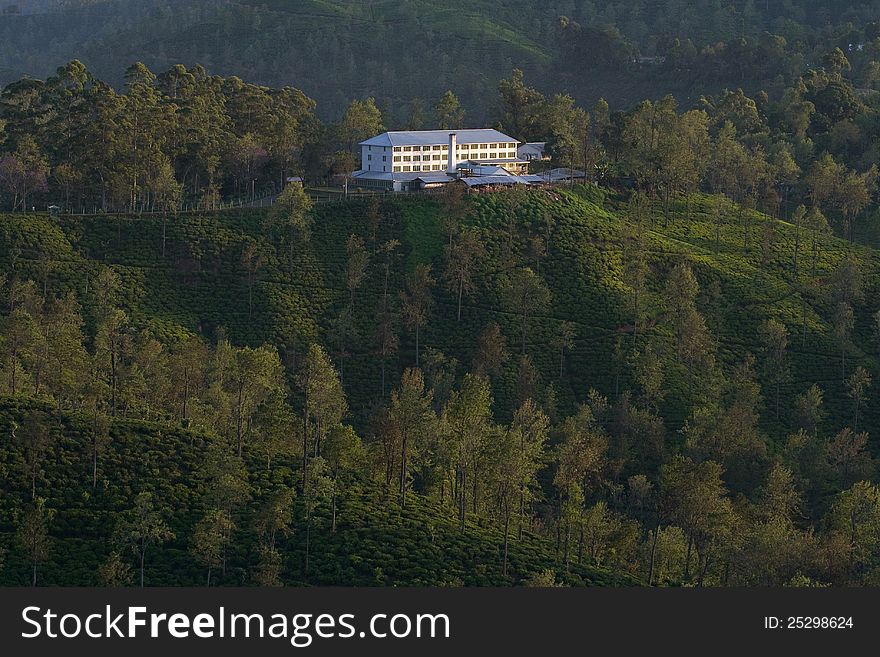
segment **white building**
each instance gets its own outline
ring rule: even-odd
[[[494,129],[466,129],[461,130],[397,131],[386,132],[361,142],[361,168],[352,175],[355,185],[397,191],[403,191],[441,185],[466,175],[476,169],[487,166],[500,167],[509,175],[516,176],[527,172],[528,162],[517,156],[518,141]]]

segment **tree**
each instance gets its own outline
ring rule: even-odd
[[[874,461],[867,449],[868,433],[857,433],[846,427],[827,443],[827,455],[828,463],[841,489],[852,485],[860,480],[868,480],[873,476],[875,469]]]
[[[308,485],[308,463],[311,440],[313,445],[312,453],[316,456],[320,454],[320,441],[323,433],[340,421],[347,411],[347,405],[338,374],[326,353],[320,345],[312,344],[296,377],[298,386],[303,396],[303,441],[302,446],[303,452],[301,489],[305,491]],[[310,431],[310,422],[313,427]]]
[[[140,570],[140,586],[144,587],[144,574],[146,554],[149,547],[160,545],[174,538],[174,534],[169,528],[160,511],[156,508],[152,494],[143,491],[135,497],[134,506],[122,516],[116,528],[115,536],[117,544],[132,551],[137,557]]]
[[[266,470],[271,471],[273,461],[277,456],[293,454],[295,443],[292,439],[296,436],[299,424],[298,419],[288,404],[285,392],[280,388],[273,391],[269,397],[257,407],[253,417],[252,428],[255,435],[253,442],[253,447],[266,458]]]
[[[286,232],[286,239],[288,246],[288,258],[289,266],[292,272],[295,247],[298,241],[306,244],[310,238],[310,231],[312,220],[310,213],[313,205],[311,199],[301,185],[288,184],[278,197],[270,213],[270,220],[276,225]]]
[[[607,437],[588,406],[581,406],[576,414],[564,420],[560,429],[562,439],[557,452],[557,469],[553,482],[558,494],[557,509],[559,527],[564,528],[563,550],[566,567],[569,563],[570,545],[573,529],[580,525],[583,508],[588,497],[602,480],[602,472],[605,465],[608,442]],[[560,538],[557,533],[557,549]]]
[[[374,98],[370,97],[365,100],[354,100],[346,110],[338,126],[339,140],[347,151],[353,152],[355,147],[362,141],[383,132],[384,128],[381,113],[375,103]]]
[[[845,381],[846,377],[846,352],[850,342],[851,333],[854,326],[854,315],[852,307],[845,301],[841,301],[836,304],[833,320],[833,333],[839,347],[841,356],[841,379]]]
[[[2,341],[0,345],[8,371],[8,390],[13,397],[20,392],[20,378],[23,368],[22,363],[27,361],[33,357],[39,344],[40,334],[35,318],[28,310],[22,307],[15,307],[2,321]]]
[[[697,583],[702,586],[714,558],[722,549],[731,529],[734,512],[721,478],[722,466],[712,461],[696,463],[684,457],[679,456],[661,468],[660,490],[663,507],[669,510],[669,518],[684,531],[688,540],[687,556],[682,577],[685,582],[691,581],[691,549],[697,550]]]
[[[806,216],[805,223],[811,233],[812,251],[812,275],[816,276],[816,269],[820,252],[819,236],[828,232],[829,226],[825,217],[819,209],[815,206],[810,209]]]
[[[559,349],[560,362],[559,375],[561,381],[564,373],[565,357],[566,351],[570,350],[574,347],[575,329],[575,325],[571,322],[567,321],[563,321],[560,326],[559,331],[553,341],[553,346]]]
[[[266,260],[259,251],[256,244],[252,242],[248,242],[243,249],[240,260],[241,264],[245,271],[248,294],[248,318],[252,320],[253,312],[253,293],[259,272],[266,265]]]
[[[51,544],[48,529],[49,524],[55,512],[45,507],[46,500],[42,498],[36,498],[24,511],[17,533],[18,541],[27,554],[32,570],[32,587],[37,585],[38,566],[47,561]]]
[[[774,319],[769,319],[763,325],[761,331],[761,337],[766,354],[765,370],[775,389],[775,411],[776,419],[779,420],[780,404],[780,385],[787,377],[786,353],[789,335],[786,326]]]
[[[282,387],[282,367],[277,350],[273,347],[262,346],[257,348],[244,347],[235,350],[234,368],[228,381],[233,397],[234,420],[237,454],[241,457],[244,441],[251,428],[253,417],[258,407],[268,399],[273,393]]]
[[[296,497],[295,488],[283,487],[275,493],[261,510],[257,518],[256,527],[263,545],[272,550],[276,550],[278,537],[287,537],[291,532],[294,504]]]
[[[457,236],[445,249],[446,268],[444,273],[448,289],[457,296],[457,321],[461,322],[461,315],[462,299],[464,295],[470,296],[476,288],[474,277],[474,270],[485,257],[485,250],[475,230],[462,230]]]
[[[541,137],[538,130],[538,121],[541,107],[545,98],[536,90],[525,86],[523,71],[514,68],[510,78],[502,80],[499,84],[499,107],[498,112],[501,129],[511,134],[521,141],[532,141]]]
[[[10,209],[15,210],[19,208],[23,211],[28,211],[28,200],[33,194],[46,191],[47,185],[48,162],[31,134],[24,134],[19,139],[15,152],[10,155],[0,156],[0,189],[5,189],[13,195],[13,201]]]
[[[860,582],[878,566],[877,556],[880,552],[880,488],[868,481],[860,481],[838,495],[826,519],[828,525],[833,535],[839,536],[844,546],[845,575],[856,583]]]
[[[443,419],[449,434],[449,450],[454,464],[455,474],[454,496],[458,504],[458,510],[460,529],[464,532],[468,504],[469,488],[471,505],[474,513],[478,510],[480,482],[477,475],[481,467],[487,440],[493,431],[491,411],[492,399],[488,383],[484,378],[471,374],[465,374],[459,390],[453,392],[444,410]]]
[[[493,322],[485,326],[477,338],[477,344],[472,363],[472,370],[474,374],[480,375],[493,376],[498,374],[508,357],[506,351],[506,341],[500,327],[497,323]]]
[[[132,336],[127,315],[123,310],[110,307],[99,319],[95,340],[96,356],[104,376],[109,381],[110,393],[110,407],[111,415],[115,417],[118,409],[120,386],[120,381],[125,365],[125,359],[130,356],[132,348]]]
[[[355,475],[364,458],[364,448],[360,438],[351,426],[338,424],[328,432],[323,452],[329,468],[332,487],[331,500],[331,532],[335,532],[337,525],[337,501],[349,479]]]
[[[528,399],[517,408],[510,426],[509,434],[513,435],[518,441],[515,454],[516,470],[518,477],[518,527],[517,532],[518,540],[522,540],[527,506],[539,494],[540,490],[537,479],[537,474],[545,460],[545,446],[549,433],[549,418],[532,399]]]
[[[222,564],[226,546],[235,524],[227,512],[216,509],[209,509],[195,527],[191,539],[190,550],[197,562],[207,568],[207,575],[206,586],[210,586],[212,569]]]
[[[420,330],[427,325],[430,317],[430,312],[433,305],[432,288],[435,282],[431,272],[431,265],[419,264],[412,273],[406,277],[406,289],[400,292],[401,306],[401,312],[404,324],[415,334],[415,367],[419,368],[420,346]]]
[[[407,368],[404,372],[399,389],[392,391],[389,412],[390,419],[400,438],[400,468],[399,487],[400,505],[404,508],[406,501],[406,493],[409,487],[410,460],[419,453],[422,444],[435,418],[432,407],[433,392],[425,390],[423,374],[419,369]]]
[[[451,90],[447,90],[440,98],[434,106],[437,127],[442,130],[453,129],[459,129],[463,127],[464,117],[464,113],[459,100]]]
[[[119,552],[114,550],[108,556],[101,564],[98,569],[98,575],[101,585],[105,587],[123,587],[129,585],[131,581],[131,569],[129,564],[124,562]]]
[[[861,365],[855,369],[846,382],[849,396],[854,400],[854,416],[853,431],[858,432],[861,407],[864,401],[864,397],[867,390],[871,384],[871,378],[868,372]]]
[[[798,397],[795,403],[795,410],[798,426],[813,436],[817,435],[818,427],[824,417],[824,413],[822,408],[823,402],[823,391],[817,384],[813,384],[811,387]]]
[[[507,310],[520,315],[522,354],[526,354],[526,344],[529,318],[543,311],[549,305],[551,296],[549,290],[537,274],[531,268],[523,267],[515,270],[505,281],[502,288],[502,300]]]
[[[36,480],[41,471],[48,452],[55,443],[46,417],[42,414],[34,413],[27,418],[23,427],[13,424],[12,439],[19,438],[24,452],[24,460],[31,486],[31,501],[36,504]]]
[[[356,235],[351,235],[346,242],[346,250],[348,258],[346,277],[346,285],[349,292],[349,313],[353,313],[355,296],[355,292],[360,288],[366,276],[369,262],[369,255],[365,247],[363,238]]]

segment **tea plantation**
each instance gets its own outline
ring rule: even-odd
[[[626,278],[627,242],[637,229],[627,201],[593,188],[477,195],[467,199],[463,224],[477,232],[486,252],[476,267],[474,293],[465,296],[459,322],[455,286],[445,285],[443,199],[422,196],[316,205],[310,236],[289,250],[283,233],[271,225],[268,211],[244,210],[159,217],[0,215],[0,268],[10,277],[33,280],[56,296],[87,294],[103,267],[112,267],[123,282],[121,303],[133,324],[168,344],[192,334],[211,342],[224,334],[234,345],[277,345],[289,372],[312,341],[326,346],[342,376],[352,423],[370,443],[370,415],[416,358],[414,334],[399,326],[400,348],[388,366],[384,392],[376,349],[376,316],[386,290],[393,305],[418,264],[430,264],[435,280],[432,310],[420,338],[423,359],[428,348],[457,361],[457,375],[470,369],[481,331],[494,321],[506,337],[508,358],[492,381],[495,419],[507,423],[516,408],[520,315],[504,303],[503,288],[510,272],[528,264],[549,288],[551,303],[529,321],[528,352],[538,372],[537,395],[560,416],[571,414],[593,388],[611,400],[634,385],[630,357],[633,291]],[[791,431],[794,399],[815,382],[824,390],[825,434],[851,425],[853,403],[841,378],[841,348],[851,368],[859,363],[880,380],[874,322],[880,296],[879,253],[825,234],[818,235],[814,263],[810,233],[801,227],[799,270],[792,266],[797,227],[752,211],[743,211],[713,196],[695,195],[674,204],[668,226],[658,209],[654,220],[642,219],[648,273],[641,301],[645,314],[643,334],[674,351],[663,282],[676,263],[690,263],[700,285],[698,305],[718,346],[718,359],[725,372],[750,353],[763,363],[760,325],[774,318],[789,328],[788,375],[781,384],[780,417],[770,411],[769,375],[760,367],[765,399],[760,421],[773,449]],[[89,418],[19,397],[0,400],[0,544],[5,552],[0,584],[28,584],[31,569],[14,536],[20,508],[30,497],[31,478],[11,433],[36,410],[48,416],[54,441],[36,477],[36,492],[52,510],[50,558],[40,569],[41,584],[96,585],[96,570],[110,552],[113,520],[141,492],[148,491],[174,512],[167,519],[176,538],[147,552],[145,581],[150,585],[203,584],[206,572],[189,554],[189,535],[203,511],[200,469],[212,437],[178,426],[118,418],[112,423],[111,440],[99,463],[99,484],[92,489]],[[552,539],[527,532],[523,541],[511,540],[509,574],[501,575],[501,535],[496,525],[471,517],[465,532],[434,500],[414,494],[404,511],[377,485],[359,479],[339,501],[337,531],[331,532],[328,505],[318,504],[310,534],[310,568],[304,573],[305,530],[299,521],[282,541],[282,580],[288,584],[444,585],[520,584],[549,568],[568,584],[625,584],[639,581],[633,575],[585,565],[562,565]],[[251,499],[236,517],[237,533],[217,583],[251,584],[258,554],[253,518],[278,487],[297,483],[297,467],[282,459],[269,470],[256,458],[247,462]],[[843,347],[833,334],[833,274],[848,256],[857,264],[862,288],[854,300],[853,332]],[[686,375],[681,365],[666,358],[665,396],[658,410],[674,443],[689,413]],[[353,234],[363,238],[370,256],[364,284],[348,289],[346,240]],[[877,441],[880,407],[869,395],[859,424]],[[558,338],[564,321],[575,327],[573,343],[561,356]],[[388,255],[381,248],[394,239],[401,244]],[[354,315],[343,322],[350,303]]]

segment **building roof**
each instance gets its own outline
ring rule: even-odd
[[[417,145],[440,145],[448,143],[450,133],[455,133],[459,144],[510,142],[520,143],[517,140],[494,129],[464,129],[462,130],[437,130],[415,131],[389,131],[360,142],[361,145],[392,146]]]
[[[521,177],[512,175],[487,175],[485,176],[477,176],[463,177],[460,180],[470,187],[486,185],[505,185],[520,184],[527,185],[531,183]]]
[[[454,178],[443,172],[434,172],[420,175],[414,179],[420,180],[426,183],[443,183],[450,182],[456,178]]]

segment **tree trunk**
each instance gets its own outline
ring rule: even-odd
[[[407,463],[407,446],[408,439],[407,432],[404,430],[402,437],[401,461],[400,480],[400,487],[399,491],[400,497],[400,503],[401,507],[405,507],[406,499],[406,485]]]
[[[502,576],[507,576],[508,562],[509,531],[510,517],[509,510],[505,512],[504,529],[503,558]]]

